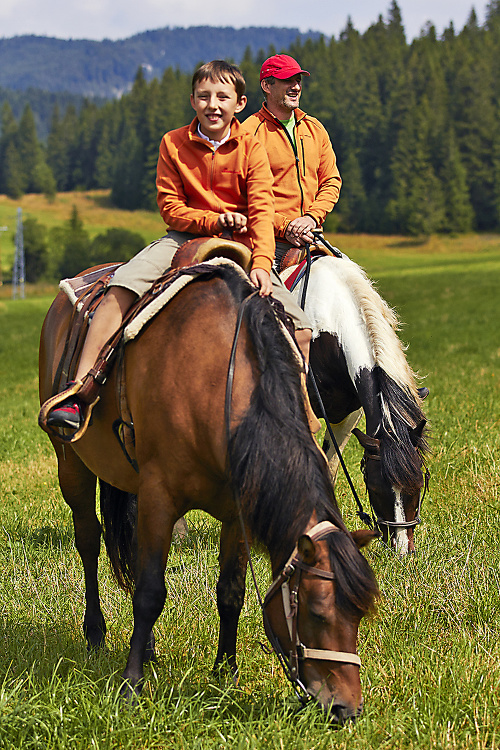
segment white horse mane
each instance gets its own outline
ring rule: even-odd
[[[360,326],[363,332],[373,365],[377,365],[401,388],[419,402],[417,387],[417,375],[409,365],[405,355],[406,347],[398,337],[397,332],[402,327],[395,312],[380,295],[364,270],[357,264],[344,255],[341,259],[326,257],[319,258],[312,265],[309,291],[306,304],[306,310],[313,324],[313,339],[322,331],[337,333],[344,346],[351,347],[351,352],[356,352],[359,341],[356,337],[361,333]],[[300,299],[304,282],[303,278],[294,291],[295,299]],[[359,321],[351,323],[347,318],[351,305]],[[282,277],[285,280],[294,272],[292,267],[283,272]],[[354,361],[354,367],[359,366],[359,361]]]
[[[342,276],[352,293],[365,323],[372,347],[376,364],[384,371],[399,385],[418,399],[417,384],[417,375],[410,366],[405,355],[407,346],[403,344],[397,334],[401,327],[400,321],[396,313],[379,294],[364,270],[358,265],[344,256],[341,261],[337,261],[336,272]]]

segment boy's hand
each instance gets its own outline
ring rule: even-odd
[[[217,224],[220,229],[228,229],[235,232],[244,233],[247,231],[247,217],[237,212],[225,212],[227,213],[220,214],[218,220]]]
[[[250,279],[253,284],[259,289],[259,294],[264,297],[270,295],[272,291],[272,284],[270,274],[263,269],[257,268],[250,271]]]

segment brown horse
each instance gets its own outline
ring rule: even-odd
[[[359,548],[373,537],[373,532],[348,532],[337,509],[326,463],[309,430],[300,381],[300,365],[268,300],[252,294],[253,288],[234,267],[224,265],[187,285],[125,348],[124,361],[127,404],[133,419],[137,470],[127,461],[111,427],[117,418],[116,371],[111,374],[94,409],[89,429],[79,441],[64,446],[53,437],[62,492],[73,513],[76,544],[84,566],[86,602],[84,632],[90,649],[103,645],[106,628],[99,601],[97,569],[101,530],[95,508],[96,477],[101,480],[101,498],[105,543],[119,583],[133,594],[134,626],[129,657],[123,676],[123,693],[131,698],[141,690],[144,662],[153,655],[152,628],[163,607],[166,596],[164,574],[174,523],[192,508],[202,509],[222,523],[217,594],[220,628],[216,665],[225,663],[236,673],[236,631],[244,596],[247,558],[238,511],[239,503],[249,535],[262,541],[269,550],[273,575],[290,581],[293,614],[290,629],[283,610],[290,603],[269,593],[263,610],[266,630],[296,681],[338,722],[359,714],[362,704],[356,641],[359,621],[370,609],[378,592],[374,576]],[[60,293],[48,312],[41,335],[40,364],[40,401],[50,397],[71,314],[71,304]],[[227,378],[238,312],[245,301],[235,353],[230,413],[225,403]],[[329,521],[326,531],[314,529],[321,521]],[[295,547],[292,565],[284,566]]]

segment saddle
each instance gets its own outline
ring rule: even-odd
[[[332,256],[342,258],[342,253],[338,249],[330,244],[325,238],[320,228],[316,229],[312,231],[315,238],[315,242],[309,246],[309,250],[311,257]],[[294,247],[292,246],[283,257],[280,263],[279,270],[280,273],[289,267],[298,265],[304,262],[307,258],[307,251],[306,247]]]

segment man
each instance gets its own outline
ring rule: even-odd
[[[335,155],[327,132],[320,122],[299,109],[303,75],[310,76],[291,56],[279,54],[269,58],[263,63],[260,74],[261,87],[266,99],[260,111],[248,118],[242,126],[257,137],[265,147],[268,154],[274,181],[275,212],[274,227],[276,243],[276,260],[278,264],[291,245],[298,247],[313,241],[312,230],[321,226],[326,216],[333,208],[339,197],[341,181]]]

